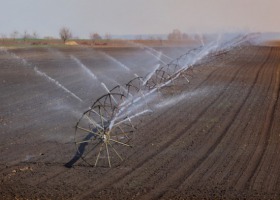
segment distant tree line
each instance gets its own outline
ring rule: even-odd
[[[65,42],[73,37],[71,32],[69,28],[65,27],[61,28],[59,34],[61,39],[65,44]],[[107,33],[105,35],[103,39],[102,36],[95,32],[94,33],[90,33],[89,36],[89,37],[92,41],[93,42],[104,39],[107,40],[111,40],[112,38],[111,34]]]
[[[26,31],[25,31],[21,35],[18,31],[14,31],[10,34],[10,38],[15,39],[19,39],[19,38],[25,41],[29,39],[38,39],[39,37],[37,33],[37,32],[30,33]],[[174,29],[172,32],[167,35],[167,39],[170,40],[186,40],[192,38],[192,36],[191,36],[186,33],[181,32],[179,29]],[[59,31],[59,36],[61,40],[65,43],[67,40],[72,39],[76,39],[79,37],[73,37],[73,35],[71,31],[68,27],[62,27]],[[94,32],[89,34],[90,39],[93,43],[100,40],[110,40],[112,39],[112,35],[108,33],[106,33],[103,37],[99,34],[96,32]],[[152,36],[145,37],[146,39],[153,40],[163,40],[161,36],[156,36],[150,35]],[[145,38],[141,35],[137,35],[136,38],[138,40],[142,40]],[[2,34],[0,36],[3,40],[9,37],[5,36],[7,35]],[[44,37],[47,39],[53,37]],[[197,37],[199,36],[194,36]],[[193,38],[196,39],[198,38]]]
[[[25,41],[28,39],[38,39],[39,37],[37,33],[37,32],[34,31],[33,33],[30,33],[26,31],[23,32],[25,33],[20,34],[18,31],[14,31],[10,34],[9,38],[7,35],[3,34],[1,34],[1,38],[4,39],[8,39],[8,38],[16,40],[14,39],[23,39]]]

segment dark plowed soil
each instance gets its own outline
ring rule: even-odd
[[[249,46],[232,50],[195,67],[193,76],[188,84],[183,76],[174,81],[176,85],[162,90],[163,95],[153,107],[154,112],[140,118],[133,142],[134,148],[123,148],[120,153],[126,158],[123,162],[111,168],[103,167],[89,167],[80,159],[71,169],[63,166],[76,154],[73,139],[75,122],[95,98],[102,93],[99,85],[82,76],[75,63],[69,59],[69,55],[75,55],[100,76],[104,76],[103,71],[110,70],[101,66],[104,61],[92,52],[82,49],[33,49],[10,50],[9,53],[0,51],[1,80],[0,119],[1,126],[0,155],[0,199],[177,199],[280,199],[280,100],[279,96],[280,78],[280,48],[272,47]],[[84,103],[80,102],[72,96],[46,79],[36,75],[33,69],[35,66],[55,79],[82,99]],[[137,52],[114,49],[106,52],[124,62],[126,56],[135,56],[139,59]],[[27,60],[28,65],[10,53],[12,52]]]

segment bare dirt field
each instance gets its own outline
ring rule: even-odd
[[[265,199],[280,199],[280,105],[279,91],[280,83],[280,47],[247,46],[240,48],[235,48],[228,52],[195,67],[194,74],[189,83],[182,77],[177,80],[173,88],[168,87],[162,91],[165,97],[158,100],[153,113],[141,117],[138,121],[132,148],[124,148],[119,151],[126,159],[112,168],[104,167],[90,167],[80,159],[71,169],[64,166],[73,156],[76,150],[73,141],[75,123],[88,106],[98,97],[105,93],[99,83],[104,82],[110,88],[118,83],[122,84],[130,80],[134,73],[142,75],[150,71],[149,67],[155,65],[158,61],[140,49],[129,48],[96,50],[76,47],[58,48],[29,48],[0,51],[0,90],[1,94],[0,103],[0,199]],[[101,81],[95,81],[78,66],[73,57],[77,58],[93,72]],[[186,51],[182,48],[174,49],[164,48],[160,50],[174,59]],[[123,70],[110,56],[130,67],[131,71]],[[68,89],[69,93],[41,74],[46,74]],[[77,99],[69,92],[76,94]]]

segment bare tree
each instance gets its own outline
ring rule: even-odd
[[[97,40],[101,40],[103,38],[97,33],[91,33],[90,36],[90,38],[93,42]]]
[[[10,36],[12,38],[15,40],[17,37],[18,39],[19,33],[18,31],[17,31],[13,31]]]
[[[72,37],[72,34],[69,28],[65,27],[64,27],[62,28],[61,28],[59,33],[60,35],[60,37],[63,41],[65,44],[66,40],[67,40]]]
[[[33,37],[26,31],[24,31],[24,33],[22,37],[22,38],[25,42],[28,38],[29,39]]]
[[[34,40],[35,39],[38,39],[39,37],[38,33],[35,31],[34,31],[32,36]]]
[[[181,40],[182,38],[182,34],[180,30],[176,29],[174,29],[173,32],[168,35],[168,40]]]

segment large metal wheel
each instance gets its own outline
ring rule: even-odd
[[[87,163],[92,166],[108,166],[110,167],[119,163],[123,160],[122,152],[124,151],[122,147],[131,147],[130,140],[132,139],[133,135],[134,128],[129,119],[121,109],[121,105],[126,99],[124,95],[117,93],[109,93],[101,97],[94,103],[90,109],[85,112],[77,123],[75,129],[75,143],[77,148],[77,152],[79,153],[81,158]]]

